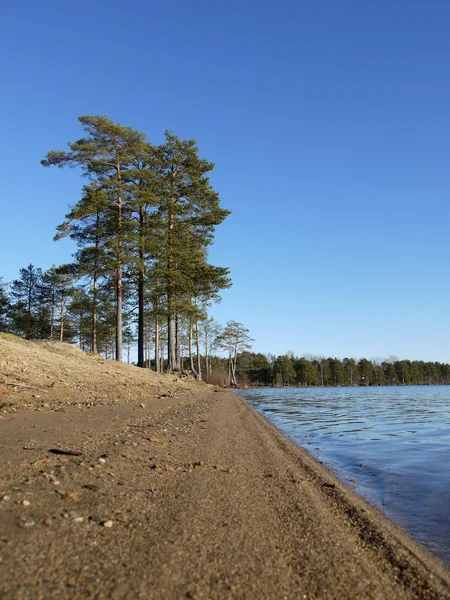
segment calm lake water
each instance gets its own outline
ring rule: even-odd
[[[409,387],[339,388],[302,389],[288,388],[239,390],[238,394],[266,417],[286,435],[334,470],[343,481],[380,508],[393,520],[406,529],[429,550],[450,565],[450,386],[411,386]]]

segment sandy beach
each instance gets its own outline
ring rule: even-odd
[[[220,599],[225,598],[260,599],[427,599],[450,598],[450,571],[415,543],[410,536],[338,481],[330,472],[289,440],[233,393],[192,382],[181,383],[172,376],[156,376],[151,397],[117,402],[113,397],[86,401],[72,390],[68,401],[59,387],[50,383],[41,392],[5,385],[18,380],[17,359],[12,366],[12,348],[4,339],[0,347],[2,382],[0,501],[0,597],[4,600],[65,598],[120,599]],[[43,353],[34,361],[28,356],[28,368],[45,363]],[[119,366],[120,373],[134,373],[133,367]],[[95,369],[115,369],[111,364],[99,364]],[[85,359],[75,355],[73,365]]]

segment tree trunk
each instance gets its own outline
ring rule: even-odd
[[[32,294],[32,283],[30,282],[28,289],[28,295],[27,316],[27,330],[26,339],[30,340],[31,338],[31,316]]]
[[[236,374],[237,351],[237,342],[234,347],[234,350],[232,362],[232,382],[234,387],[237,387]]]
[[[165,345],[164,340],[160,335],[160,343],[159,362],[159,372],[163,372],[164,370],[164,359]]]
[[[176,370],[180,370],[181,361],[180,358],[180,332],[179,315],[176,315],[175,322],[175,363],[176,361],[175,368]]]
[[[147,344],[148,352],[147,350],[148,360],[146,361],[146,365],[150,370],[151,368],[151,329],[149,325],[147,332]]]
[[[138,362],[137,366],[141,368],[145,368],[144,345],[144,335],[145,315],[144,292],[144,274],[143,269],[139,271],[138,292]]]
[[[117,284],[116,293],[117,291],[116,300],[116,361],[122,362],[122,265],[117,266]]]
[[[174,201],[174,175],[172,172],[168,223],[168,246],[167,250],[168,270],[168,282],[167,297],[168,319],[167,344],[168,370],[174,371],[176,367],[176,342],[175,319],[173,303],[174,299],[174,294],[172,276],[172,271],[174,267],[173,248],[173,238],[175,226]]]
[[[51,306],[51,314],[50,335],[50,341],[53,341],[54,320],[55,318],[55,285],[52,285]]]
[[[168,370],[173,372],[176,368],[176,333],[175,320],[174,316],[169,315],[168,320],[168,355]]]
[[[61,299],[60,314],[60,342],[64,341],[63,340],[64,330],[64,317],[65,299],[63,295],[62,295]]]
[[[234,357],[234,361],[232,358],[231,365],[231,374],[232,378],[231,383],[232,387],[237,387],[235,369],[236,371],[236,360]]]
[[[97,285],[98,287],[97,280],[97,275],[96,270],[94,271],[93,286],[92,306],[91,325],[91,351],[93,354],[97,354]]]
[[[145,212],[143,207],[140,207],[139,212],[139,258],[138,303],[138,367],[145,368],[144,347],[144,322],[145,324],[144,314],[145,310],[144,301],[145,271],[144,260],[144,245],[145,223]]]
[[[197,379],[198,375],[195,369],[194,364],[192,348],[192,322],[190,319],[189,328],[189,354],[191,370]]]
[[[160,366],[160,339],[159,332],[158,309],[158,304],[159,303],[155,302],[155,369],[158,374],[161,371]]]
[[[92,307],[92,320],[91,327],[92,325],[91,338],[91,352],[95,354],[97,353],[97,295],[98,281],[99,259],[99,240],[100,218],[100,212],[98,209],[96,214],[95,247],[95,260],[93,276],[93,284]]]
[[[201,365],[201,358],[200,353],[199,336],[198,323],[198,319],[196,319],[196,342],[197,362],[197,376],[198,380],[202,380]]]
[[[148,327],[147,330],[144,325],[144,363],[146,367],[148,365],[149,355],[149,348],[147,331]]]
[[[206,381],[208,381],[210,377],[209,368],[209,354],[208,341],[209,343],[208,336],[208,332],[206,328],[205,333],[205,365]]]
[[[117,184],[117,266],[116,275],[117,279],[116,284],[116,311],[116,361],[122,362],[122,315],[123,293],[123,283],[122,279],[123,275],[123,264],[122,238],[123,234],[122,227],[122,189],[120,165],[118,154],[116,154]]]

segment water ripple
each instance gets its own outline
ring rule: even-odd
[[[372,502],[380,507],[394,520],[410,532],[441,559],[450,564],[450,434],[450,388],[446,386],[406,386],[402,387],[352,388],[297,388],[240,390],[238,394],[269,419],[288,436],[306,448],[312,454],[333,468],[344,481],[352,485]]]

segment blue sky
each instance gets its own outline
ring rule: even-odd
[[[44,268],[70,260],[71,242],[52,242],[55,228],[78,198],[83,181],[77,171],[41,168],[40,161],[50,149],[63,149],[82,134],[76,118],[82,114],[101,114],[146,132],[152,141],[161,142],[165,128],[198,142],[200,154],[217,164],[211,180],[232,214],[218,230],[210,261],[231,268],[234,285],[212,311],[219,321],[239,320],[249,328],[257,351],[279,354],[288,351],[332,356],[381,357],[396,355],[403,358],[450,361],[450,245],[449,241],[450,185],[450,4],[446,2],[331,0],[279,1],[148,1],[40,2],[19,0],[0,9],[0,49],[3,59],[0,104],[2,185],[0,255],[0,275],[9,282],[29,262]]]

